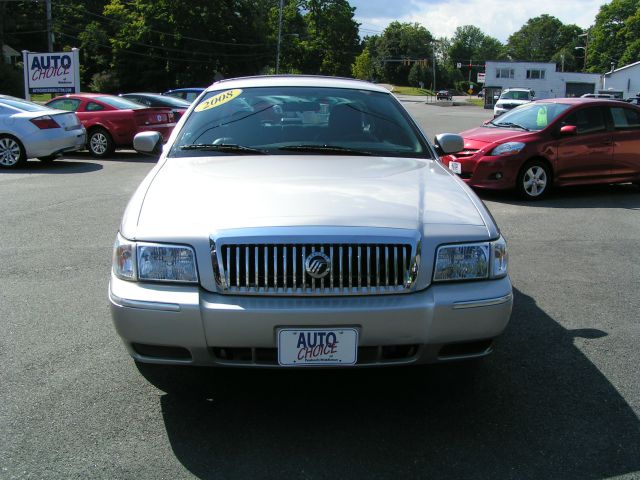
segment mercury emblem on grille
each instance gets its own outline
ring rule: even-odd
[[[328,256],[321,252],[314,251],[307,256],[305,262],[305,270],[312,278],[321,279],[327,276],[331,269],[331,261]]]

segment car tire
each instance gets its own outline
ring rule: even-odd
[[[97,158],[104,158],[112,154],[116,148],[114,142],[108,131],[103,128],[99,127],[91,130],[88,135],[87,143],[87,147],[91,155]]]
[[[521,198],[531,201],[534,200],[541,200],[547,196],[552,187],[552,175],[549,167],[543,160],[532,160],[524,165],[518,174],[516,187]]]
[[[27,160],[25,148],[17,138],[9,135],[0,135],[0,168],[18,168],[24,165]]]

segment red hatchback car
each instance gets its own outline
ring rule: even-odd
[[[148,108],[140,104],[117,96],[102,94],[71,94],[55,98],[45,105],[61,110],[74,111],[87,131],[87,148],[94,157],[105,157],[112,154],[116,147],[130,147],[133,143],[133,138],[137,133],[145,131],[159,131],[166,142],[175,125],[174,117],[171,108],[165,107]]]
[[[443,162],[472,187],[488,189],[516,189],[524,199],[542,199],[553,186],[563,186],[585,184],[633,182],[640,185],[640,108],[624,102],[583,98],[566,98],[535,101],[519,107],[477,128],[460,133],[464,140],[464,151],[443,157]]]

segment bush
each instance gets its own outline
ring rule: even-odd
[[[24,98],[24,80],[22,68],[17,68],[11,65],[0,63],[0,94],[4,94]]]
[[[101,72],[93,75],[91,81],[89,85],[89,89],[93,92],[102,93],[118,93],[120,88],[120,82],[118,78],[115,74],[108,72]]]

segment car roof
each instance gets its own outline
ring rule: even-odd
[[[201,92],[207,89],[204,87],[190,87],[188,88],[179,88],[168,90],[163,93],[178,92]]]
[[[621,100],[613,99],[608,99],[585,97],[572,97],[570,98],[557,98],[543,99],[537,100],[533,103],[553,103],[575,105],[585,104],[600,105],[610,105],[615,102],[628,105],[628,103]]]
[[[267,75],[261,76],[242,77],[222,80],[213,84],[206,91],[214,91],[223,88],[274,87],[275,86],[337,88],[365,90],[386,93],[391,93],[386,88],[369,82],[347,78],[323,76],[311,75]]]

